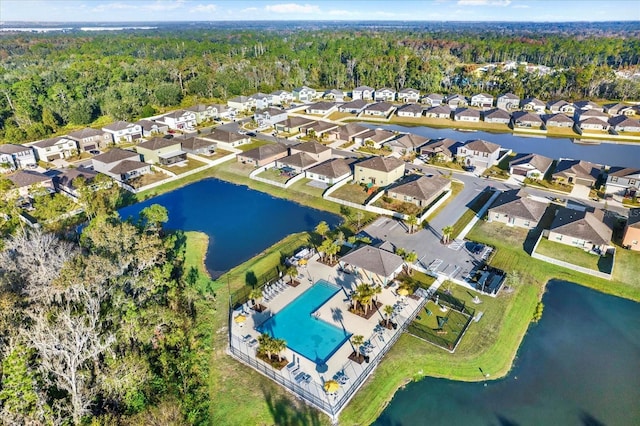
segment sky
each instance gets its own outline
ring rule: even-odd
[[[640,20],[640,2],[636,0],[441,0],[420,1],[388,0],[298,1],[186,0],[0,0],[0,21],[39,21],[44,22],[91,21],[95,22],[192,21],[299,20],[375,20],[422,21],[536,21],[540,22]]]

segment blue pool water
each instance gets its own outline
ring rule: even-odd
[[[330,324],[319,318],[315,318],[312,314],[321,306],[338,292],[341,291],[339,287],[325,281],[321,280],[299,296],[274,316],[260,326],[258,331],[268,334],[273,337],[284,339],[291,350],[320,365],[324,364],[327,359],[351,336],[345,330]]]

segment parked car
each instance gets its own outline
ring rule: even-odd
[[[90,150],[89,153],[93,155],[98,155],[102,153],[100,152],[102,151],[98,150],[93,149],[95,150]]]
[[[464,166],[463,169],[464,170],[468,172],[473,172],[475,170],[475,166],[471,165],[467,165],[469,166]]]
[[[256,133],[254,132],[247,132],[246,135],[250,137],[256,137]]]

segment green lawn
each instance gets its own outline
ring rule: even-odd
[[[572,185],[564,184],[557,182],[553,182],[549,180],[543,179],[538,180],[527,178],[524,179],[525,184],[529,186],[537,187],[554,190],[566,193],[571,193]]]
[[[408,328],[408,332],[416,336],[448,350],[453,350],[455,346],[456,341],[462,332],[469,319],[469,317],[457,311],[447,308],[443,311],[440,306],[436,305],[434,301],[429,301]]]
[[[401,213],[409,215],[413,215],[418,216],[422,209],[415,204],[383,196],[377,200],[372,204],[375,206],[390,210]]]
[[[185,173],[192,170],[206,165],[207,163],[190,158],[186,161],[186,164],[182,165],[164,166],[156,165],[158,167],[178,175]]]
[[[339,199],[348,201],[353,202],[359,204],[364,204],[367,199],[371,196],[364,187],[358,184],[347,183],[341,187],[331,194],[331,196]]]
[[[265,170],[256,176],[259,177],[283,184],[287,182],[291,177],[291,176],[283,174],[280,169],[275,168],[271,168]]]
[[[603,257],[588,253],[582,249],[551,241],[543,237],[539,243],[536,252],[543,255],[579,266],[606,273],[611,273],[611,269],[613,260],[613,256],[609,255]]]

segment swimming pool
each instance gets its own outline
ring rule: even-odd
[[[329,357],[350,337],[349,333],[342,329],[311,315],[339,291],[339,287],[321,279],[314,285],[299,296],[274,316],[263,323],[258,329],[261,333],[266,333],[273,337],[284,339],[291,350],[318,364],[324,364]]]

